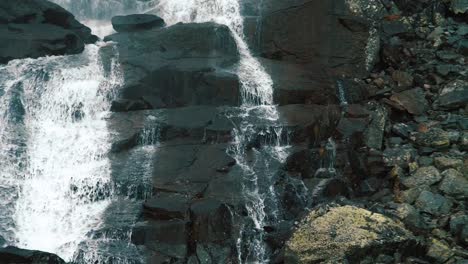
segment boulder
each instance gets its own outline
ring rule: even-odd
[[[21,2],[9,1],[2,1],[0,4],[0,63],[6,63],[11,60],[25,58],[35,58],[51,55],[75,54],[83,52],[85,44],[95,42],[98,38],[91,34],[91,30],[77,21],[72,14],[55,4],[45,0],[26,0]]]
[[[417,115],[421,115],[425,113],[428,109],[429,105],[426,99],[425,100],[425,95],[424,91],[420,88],[414,88],[416,89],[409,90],[394,94],[390,99],[402,107],[406,110],[411,114]]]
[[[34,264],[38,263],[45,264],[65,264],[65,261],[59,257],[53,254],[39,251],[22,249],[11,246],[0,249],[0,263],[9,263]]]
[[[443,196],[439,194],[435,194],[429,191],[422,191],[415,203],[415,206],[423,212],[428,213],[435,216],[445,215],[449,213],[453,205],[453,202]]]
[[[236,106],[240,104],[240,85],[238,77],[231,69],[239,59],[239,55],[236,43],[228,27],[211,22],[196,24],[184,24],[180,23],[166,28],[155,28],[148,30],[132,32],[122,32],[106,37],[105,40],[115,41],[119,50],[119,58],[123,68],[125,85],[120,92],[120,99],[133,100],[143,100],[153,108],[168,108],[195,105],[231,105]]]
[[[438,102],[441,107],[451,109],[461,107],[465,107],[468,102],[468,82],[461,80],[455,80],[445,86],[442,90],[439,95]]]
[[[429,167],[422,167],[417,170],[412,176],[405,178],[401,179],[402,184],[407,187],[410,188],[424,186],[430,186],[438,182],[442,179],[442,177],[439,172],[436,168],[432,166],[427,166]]]
[[[411,248],[416,244],[416,240],[413,234],[409,231],[405,229],[403,225],[383,215],[360,208],[352,206],[341,206],[328,209],[318,209],[311,212],[294,232],[290,240],[286,243],[285,256],[285,263],[340,263],[347,260],[353,263],[357,263],[366,256],[376,254],[393,253],[399,250]]]
[[[343,1],[318,1],[296,0],[292,1],[268,0],[262,2],[262,14],[260,26],[259,49],[260,53],[263,57],[276,60],[287,61],[305,65],[315,65],[330,71],[343,73],[352,71],[356,73],[365,72],[366,64],[366,48],[369,38],[370,24],[363,19],[353,15]]]
[[[120,32],[125,32],[143,30],[148,30],[148,29],[164,27],[165,23],[163,19],[155,15],[145,14],[135,14],[131,15],[121,16],[116,16],[112,18],[112,25],[115,31]]]
[[[431,128],[426,131],[422,131],[416,134],[415,142],[419,145],[424,147],[441,148],[445,148],[449,146],[450,144],[450,134],[442,129],[438,128]]]
[[[468,197],[468,179],[464,177],[461,173],[454,169],[449,169],[441,173],[443,179],[439,188],[444,193],[450,196],[463,199]]]

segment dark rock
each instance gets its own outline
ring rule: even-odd
[[[174,219],[173,220],[163,221],[152,221],[137,223],[133,230],[131,239],[134,244],[139,245],[144,245],[153,252],[156,252],[163,255],[177,259],[183,259],[187,256],[188,238],[187,236],[188,232],[188,222],[184,220]]]
[[[211,199],[203,199],[193,203],[190,208],[192,220],[192,239],[198,243],[223,243],[230,239],[233,231],[233,214],[227,205],[217,200]]]
[[[441,107],[451,109],[465,106],[468,102],[468,82],[460,80],[455,80],[444,87],[439,95],[438,102]]]
[[[145,14],[134,14],[132,15],[120,16],[116,16],[112,18],[112,25],[114,29],[118,32],[125,32],[142,30],[146,30],[154,28],[157,28],[165,26],[165,23],[163,19],[155,15]]]
[[[452,208],[453,202],[452,202],[443,196],[438,194],[435,194],[429,191],[422,191],[415,203],[415,206],[423,212],[428,213],[435,216],[439,216],[444,215],[449,213],[451,208]]]
[[[468,215],[461,213],[457,213],[459,214],[452,215],[450,221],[450,230],[453,235],[464,244],[468,246]]]
[[[38,263],[49,264],[65,264],[65,262],[59,257],[53,254],[39,251],[22,249],[10,246],[0,249],[0,263],[11,264],[9,263],[34,264]]]
[[[91,34],[91,30],[80,23],[69,12],[57,5],[45,0],[25,0],[19,4],[13,1],[1,1],[0,6],[0,63],[6,63],[13,59],[28,58],[26,57],[36,58],[48,55],[55,55],[74,54],[81,53],[84,49],[84,44],[94,42],[98,39]]]
[[[364,72],[366,67],[366,47],[369,37],[369,24],[361,18],[349,15],[349,11],[344,4],[338,4],[334,1],[307,1],[303,0],[289,1],[268,0],[262,2],[262,13],[260,44],[260,52],[263,57],[278,60],[289,61],[302,64],[314,64],[320,67],[343,73],[349,71]],[[303,34],[303,30],[298,29],[303,29],[309,34]]]
[[[451,168],[458,169],[460,169],[463,165],[463,161],[459,159],[442,156],[440,156],[434,158],[435,165],[439,170],[443,170]]]
[[[441,173],[443,179],[439,188],[442,192],[450,196],[458,198],[463,199],[468,197],[468,179],[464,177],[461,173],[454,169],[449,169]]]
[[[133,32],[121,32],[105,38],[118,43],[120,61],[123,67],[125,85],[120,94],[121,99],[136,100],[143,100],[148,103],[154,108],[177,107],[192,105],[240,105],[240,86],[238,77],[227,69],[232,66],[238,61],[239,57],[236,43],[228,27],[212,23],[202,23],[200,24],[178,24],[165,28]]]
[[[451,5],[450,6],[452,11],[457,14],[467,13],[468,11],[468,4],[466,1],[462,0],[450,0]]]
[[[132,100],[120,99],[121,100],[116,100],[112,102],[111,109],[111,111],[116,112],[122,112],[137,111],[142,110],[153,109],[152,108],[151,104],[150,104],[143,99]]]
[[[374,107],[373,111],[371,114],[371,120],[368,128],[365,134],[365,139],[366,145],[370,148],[376,149],[378,150],[382,148],[383,139],[388,116],[387,110],[382,106],[379,105]]]
[[[144,212],[146,216],[152,219],[161,220],[168,220],[177,218],[182,219],[186,219],[188,215],[189,202],[189,198],[185,195],[174,193],[159,193],[148,200],[144,204]]]
[[[428,110],[429,106],[428,102],[425,98],[425,92],[420,88],[404,91],[400,93],[394,94],[390,99],[401,106],[411,114],[418,115],[424,114]]]

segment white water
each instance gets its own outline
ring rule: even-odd
[[[110,148],[109,135],[104,118],[108,115],[109,101],[114,87],[122,82],[118,71],[113,70],[110,75],[105,74],[98,55],[99,47],[95,45],[89,45],[83,54],[74,56],[41,58],[36,60],[29,59],[12,61],[0,70],[8,72],[9,79],[5,81],[7,90],[19,85],[23,89],[21,100],[25,110],[23,126],[27,146],[22,167],[6,167],[16,174],[9,174],[11,180],[15,181],[18,194],[12,217],[14,224],[14,241],[8,241],[20,247],[35,249],[56,253],[67,260],[71,259],[79,244],[90,230],[97,228],[102,214],[109,204],[112,197],[110,167],[106,154]],[[2,130],[2,138],[7,134]],[[2,127],[9,126],[3,122]]]

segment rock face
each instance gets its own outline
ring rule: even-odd
[[[385,216],[352,206],[343,206],[327,209],[329,210],[318,210],[311,212],[286,244],[285,263],[339,263],[346,260],[350,261],[363,259],[363,257],[375,254],[393,253],[399,250],[407,249],[417,244],[414,235],[400,224]]]
[[[85,44],[94,42],[98,39],[91,34],[91,30],[80,23],[73,16],[64,9],[57,5],[45,0],[33,1],[35,0],[26,0],[21,2],[11,1],[2,1],[0,4],[0,63],[6,63],[13,59],[18,59],[30,57],[35,58],[50,55],[55,55],[74,54],[82,52]]]
[[[106,40],[117,41],[126,85],[121,92],[121,98],[129,100],[143,100],[152,108],[178,107],[193,105],[239,105],[240,94],[238,77],[227,70],[238,61],[239,56],[234,38],[227,27],[213,23],[204,23],[200,24],[179,24],[166,28],[148,30],[136,32],[123,32],[107,37]]]
[[[114,29],[118,32],[124,32],[141,30],[145,30],[153,28],[159,28],[164,26],[165,24],[164,20],[158,16],[146,14],[133,14],[135,15],[120,16],[116,16],[112,18],[112,25]]]
[[[44,252],[38,251],[21,249],[14,247],[9,246],[4,248],[0,249],[0,263],[3,263],[7,264],[11,263],[34,264],[40,263],[47,264],[65,264],[65,261],[64,261],[56,255]]]

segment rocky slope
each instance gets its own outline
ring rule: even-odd
[[[98,39],[91,34],[91,30],[77,21],[72,14],[57,5],[45,0],[27,0],[25,1],[2,1],[0,4],[0,63],[6,63],[11,60],[25,58],[35,58],[50,55],[60,55],[81,53],[84,49],[85,44],[94,42]]]

